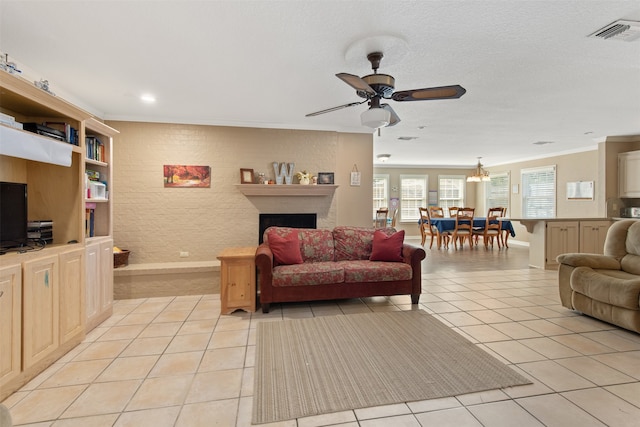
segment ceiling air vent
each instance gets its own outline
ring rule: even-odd
[[[640,38],[640,22],[634,21],[618,20],[604,27],[589,35],[589,37],[593,37],[608,40],[634,41]]]

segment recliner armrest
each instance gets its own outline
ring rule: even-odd
[[[621,265],[619,260],[613,257],[605,255],[584,253],[568,253],[559,255],[556,259],[558,263],[568,265],[574,267],[589,267],[593,269],[598,269],[621,270]]]

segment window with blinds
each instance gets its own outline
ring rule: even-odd
[[[459,175],[442,175],[438,177],[438,205],[443,208],[447,212],[449,207],[461,207],[465,206],[465,196],[466,180],[465,176]]]
[[[486,183],[486,203],[487,209],[495,207],[503,207],[507,208],[507,212],[509,212],[509,190],[510,178],[508,172],[502,173],[492,173],[489,182]]]
[[[400,191],[401,195],[400,202],[400,221],[417,221],[420,217],[418,208],[427,206],[427,184],[428,177],[425,175],[400,175]]]
[[[384,207],[388,207],[389,193],[389,175],[376,174],[373,178],[373,207],[372,218],[375,218],[376,212],[379,208]]]
[[[522,214],[524,218],[550,218],[555,217],[556,203],[556,168],[555,165],[545,167],[525,169],[521,170],[522,194]]]

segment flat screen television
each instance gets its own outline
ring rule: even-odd
[[[0,250],[24,246],[28,243],[27,236],[27,184],[22,183],[4,182],[0,182]]]

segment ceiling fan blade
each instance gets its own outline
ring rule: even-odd
[[[353,102],[346,104],[326,109],[311,113],[305,115],[305,117],[310,117],[319,115],[331,112],[350,107],[362,104],[363,103],[368,101],[366,100],[359,102]]]
[[[466,89],[459,85],[453,85],[451,86],[446,86],[409,90],[396,92],[392,95],[392,99],[396,101],[416,101],[427,100],[450,99],[455,99],[459,98],[466,93]]]
[[[352,87],[358,91],[366,93],[372,96],[376,96],[376,92],[371,88],[371,86],[358,76],[346,73],[337,73],[336,76]]]
[[[391,116],[390,118],[390,122],[387,126],[387,127],[396,125],[396,124],[400,122],[401,120],[399,117],[389,104],[381,104],[381,106],[380,107],[390,112]]]

